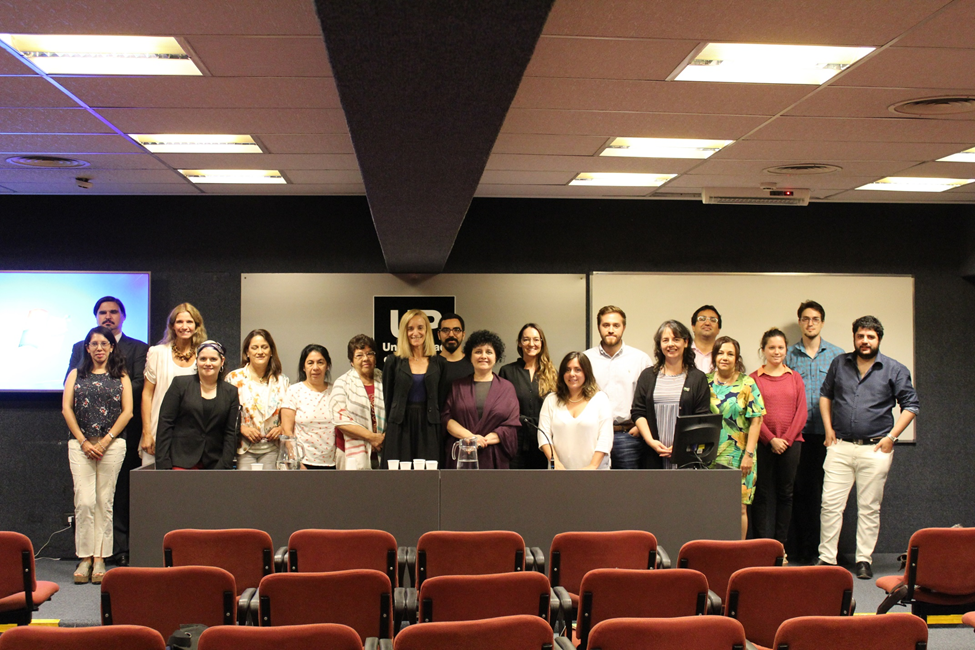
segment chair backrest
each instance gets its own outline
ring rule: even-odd
[[[431,531],[422,535],[418,541],[416,567],[417,586],[421,585],[426,578],[444,575],[477,575],[523,571],[525,546],[523,538],[517,533],[509,531]]]
[[[233,575],[239,593],[249,588],[256,588],[263,576],[273,573],[273,547],[271,538],[266,532],[253,529],[225,529],[217,530],[183,529],[168,532],[163,539],[165,566],[170,567],[196,565],[218,567],[226,570]]]
[[[627,569],[595,569],[586,574],[582,581],[576,629],[581,649],[585,650],[590,631],[593,626],[604,620],[619,618],[669,618],[700,615],[705,614],[707,605],[708,583],[703,573],[689,569],[674,569],[663,571],[654,571]]]
[[[786,555],[782,543],[774,539],[759,538],[746,540],[698,540],[687,542],[681,547],[678,557],[678,567],[692,569],[702,572],[707,577],[709,588],[723,598],[726,592],[728,580],[735,571],[743,568],[781,566]]]
[[[26,536],[17,532],[0,531],[0,598],[28,592],[28,597],[37,587],[36,583],[34,557],[32,544]]]
[[[278,573],[265,577],[260,584],[260,623],[262,627],[319,623],[332,623],[346,625],[358,633],[362,642],[369,637],[392,638],[393,627],[391,583],[387,575],[379,571],[365,569],[344,571],[313,573]]]
[[[289,571],[294,572],[319,572],[361,569],[369,569],[381,571],[388,575],[393,586],[397,586],[397,542],[393,535],[385,531],[365,529],[355,530],[304,529],[294,532],[289,539]]]
[[[923,650],[927,647],[928,629],[925,620],[912,614],[897,613],[884,615],[847,617],[815,616],[798,617],[783,622],[776,633],[773,647],[779,650],[821,650],[825,648],[832,650],[861,650],[865,648],[882,648],[886,650]]]
[[[812,566],[808,567],[758,567],[741,569],[730,576],[724,613],[741,621],[749,641],[771,648],[778,627],[785,620],[801,616],[848,616],[851,612],[853,581],[852,574],[844,568],[835,566]]]
[[[336,624],[310,624],[276,627],[224,626],[206,629],[200,637],[198,650],[309,650],[313,648],[326,648],[330,650],[362,650],[363,646],[358,633],[348,626]]]
[[[564,586],[570,593],[578,594],[583,576],[592,569],[607,568],[636,569],[652,569],[656,563],[656,539],[650,532],[629,530],[606,532],[572,532],[560,533],[553,538],[549,560],[549,575],[552,586]]]
[[[908,599],[915,599],[914,586],[920,587],[925,590],[953,596],[975,594],[975,528],[927,528],[915,532],[911,538],[908,551],[908,562],[905,572],[905,581],[908,586]]]
[[[235,622],[237,590],[232,574],[222,568],[199,566],[149,568],[119,567],[107,572],[101,584],[101,617],[103,625],[127,624],[144,626],[155,629],[166,639],[183,624],[203,624],[209,626],[227,625]]]
[[[552,628],[542,618],[535,616],[512,616],[474,621],[436,622],[409,626],[397,635],[394,646],[396,650],[505,650],[550,650],[553,646]]]
[[[743,650],[746,641],[743,626],[736,620],[719,616],[696,616],[690,617],[651,619],[620,618],[603,621],[594,626],[589,636],[589,649],[594,650],[686,650],[692,646],[695,650]]]
[[[424,581],[419,592],[419,618],[420,622],[463,621],[517,615],[536,615],[545,619],[549,618],[550,587],[547,577],[534,571],[524,572],[467,576],[435,576]]]
[[[41,626],[26,626],[11,629],[0,635],[0,650],[165,650],[166,642],[158,631],[146,627],[134,625],[118,625],[109,627],[65,628]]]

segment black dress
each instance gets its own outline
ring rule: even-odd
[[[537,440],[537,424],[544,396],[539,395],[538,372],[532,378],[522,358],[501,367],[498,376],[509,381],[514,385],[522,416],[532,420],[534,424],[522,424],[518,430],[518,452],[510,461],[510,469],[547,469],[547,460],[539,448]]]
[[[441,422],[441,410],[448,391],[444,370],[445,360],[438,355],[429,357],[428,367],[422,381],[426,398],[421,402],[409,403],[409,395],[413,382],[413,376],[408,359],[389,355],[385,360],[382,375],[383,392],[386,411],[386,432],[380,459],[380,469],[387,469],[389,460],[411,461],[415,458],[438,461],[443,468],[443,432]]]

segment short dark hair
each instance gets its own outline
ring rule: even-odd
[[[493,347],[498,363],[504,358],[505,346],[500,336],[495,333],[488,330],[477,330],[470,335],[465,342],[464,351],[465,356],[470,358],[473,350],[478,347],[485,345],[490,345]]]
[[[813,300],[807,300],[801,303],[797,311],[797,317],[801,318],[803,312],[807,309],[812,309],[819,312],[821,320],[825,321],[825,310],[821,304]]]
[[[665,356],[662,351],[662,346],[661,342],[663,333],[665,329],[670,329],[675,336],[686,341],[686,345],[683,355],[682,364],[685,371],[691,368],[695,367],[695,354],[691,346],[692,340],[692,336],[690,330],[684,325],[678,321],[674,320],[667,320],[660,325],[654,337],[655,349],[655,363],[653,367],[653,371],[658,374],[664,366],[665,362]]]
[[[354,355],[357,350],[363,350],[367,348],[378,354],[376,341],[371,337],[365,334],[357,334],[351,338],[348,344],[348,358],[350,362],[354,360]]]
[[[713,367],[717,374],[717,365],[716,363],[717,355],[724,344],[728,343],[732,344],[735,350],[736,358],[736,371],[744,375],[746,371],[742,358],[740,345],[734,338],[727,336],[721,336],[715,341],[711,354]]]
[[[625,313],[621,308],[614,305],[606,305],[599,309],[597,313],[597,327],[601,324],[601,320],[604,315],[612,313],[616,313],[620,315],[622,319],[624,327],[626,326],[626,317]]]
[[[301,350],[298,366],[298,381],[305,381],[307,378],[307,374],[304,369],[304,365],[310,353],[317,352],[323,356],[327,364],[327,368],[324,381],[329,382],[332,363],[328,350],[323,346],[319,344],[308,344]]]
[[[712,305],[706,305],[708,304],[700,306],[693,314],[691,320],[693,328],[695,322],[697,322],[697,318],[700,313],[705,310],[710,310],[717,314],[718,320],[718,326],[720,330],[722,327],[722,319],[721,315],[716,308]]]
[[[461,329],[466,331],[466,327],[464,319],[459,315],[455,313],[447,313],[442,315],[438,324],[437,329],[439,330],[442,326],[443,321],[448,320],[454,319],[458,320],[461,324]]]
[[[879,319],[871,315],[863,316],[855,320],[852,328],[854,336],[859,329],[866,329],[874,331],[877,335],[878,339],[882,340],[884,333],[884,329]]]
[[[586,379],[582,387],[582,393],[585,398],[591,398],[600,390],[593,374],[591,363],[585,353],[577,351],[573,351],[566,354],[560,365],[557,378],[556,395],[559,404],[566,404],[570,394],[564,376],[567,371],[568,362],[575,360],[578,362],[586,377]]]
[[[121,300],[115,297],[111,296],[104,296],[97,300],[93,309],[93,315],[97,317],[99,308],[102,303],[107,302],[115,302],[118,306],[120,311],[125,318],[126,314],[124,305]]]

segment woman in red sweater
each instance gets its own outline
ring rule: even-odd
[[[757,465],[756,490],[753,507],[754,537],[777,539],[785,545],[791,519],[794,484],[803,440],[801,433],[807,420],[807,410],[804,384],[800,375],[784,364],[788,346],[785,334],[776,327],[764,333],[761,343],[761,353],[766,363],[750,375],[759,386],[767,413],[761,426]]]

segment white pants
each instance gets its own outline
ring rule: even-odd
[[[278,453],[277,447],[261,454],[254,453],[249,451],[237,455],[237,470],[251,470],[253,464],[261,464],[264,470],[275,470]]]
[[[126,441],[119,438],[111,444],[100,460],[89,459],[81,449],[81,444],[73,437],[68,444],[68,452],[74,487],[75,525],[76,554],[81,558],[110,556],[113,552],[113,505],[117,479],[125,457]]]
[[[874,450],[875,444],[859,445],[841,440],[828,448],[824,465],[824,478],[821,517],[821,539],[819,549],[819,560],[834,565],[837,560],[837,550],[844,512],[849,493],[855,482],[857,487],[857,506],[858,510],[856,544],[856,562],[872,562],[872,556],[879,534],[881,504],[883,497],[885,482],[892,462],[893,454]]]

